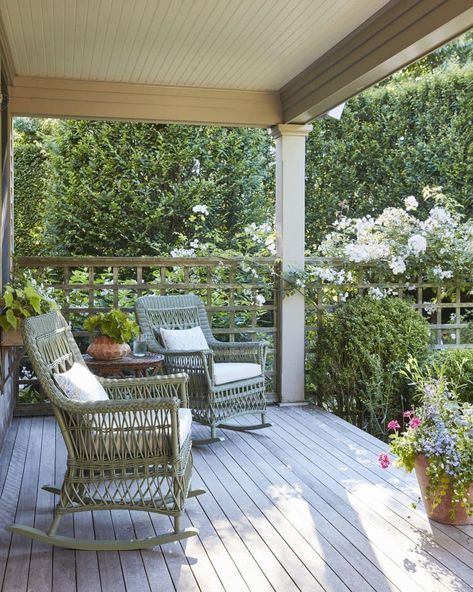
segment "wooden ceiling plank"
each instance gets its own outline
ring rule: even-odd
[[[0,52],[2,65],[2,69],[4,70],[8,82],[11,83],[16,75],[12,50],[8,41],[7,31],[6,26],[1,14],[0,15]]]

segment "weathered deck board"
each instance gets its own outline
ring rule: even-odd
[[[117,592],[176,591],[231,592],[259,591],[362,592],[460,592],[473,590],[473,527],[451,527],[428,522],[421,504],[415,510],[411,505],[419,496],[415,478],[397,470],[381,471],[375,459],[384,444],[330,414],[307,408],[271,408],[268,416],[274,428],[253,434],[227,432],[224,443],[195,449],[194,487],[205,487],[208,493],[187,503],[185,524],[200,528],[200,537],[142,552],[73,552],[11,536],[3,527],[15,520],[47,529],[52,516],[54,496],[40,489],[44,483],[60,482],[65,465],[65,449],[53,418],[15,419],[0,456],[0,589],[4,592],[96,591]],[[172,527],[167,517],[134,512],[115,511],[78,514],[62,522],[60,532],[84,537],[147,536]],[[206,434],[206,428],[195,426],[195,437]]]

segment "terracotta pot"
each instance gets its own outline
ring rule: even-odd
[[[459,525],[466,525],[473,524],[473,516],[468,515],[464,507],[458,504],[455,508],[455,519],[451,518],[452,498],[452,493],[451,486],[449,486],[445,495],[439,505],[432,509],[432,505],[426,494],[429,482],[429,478],[426,473],[428,465],[428,460],[423,454],[416,457],[415,470],[424,504],[428,517],[433,520],[444,524]],[[473,502],[473,483],[469,490],[469,496]]]
[[[131,350],[130,346],[125,343],[118,343],[106,336],[100,335],[88,346],[87,353],[93,357],[100,360],[107,360],[118,359],[130,354]]]

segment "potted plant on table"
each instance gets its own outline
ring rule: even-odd
[[[390,436],[390,450],[397,457],[395,464],[409,472],[415,469],[425,507],[429,518],[442,523],[459,525],[464,524],[473,524],[473,404],[459,401],[458,395],[441,374],[437,378],[417,376],[415,385],[420,392],[420,404],[411,410],[404,411],[405,428],[402,432],[398,420],[391,420],[387,427],[394,432]],[[387,468],[391,461],[387,453],[380,453],[379,460],[381,467]]]
[[[113,309],[106,313],[99,313],[88,318],[84,323],[84,330],[97,335],[87,349],[87,353],[96,359],[107,360],[122,358],[130,353],[131,349],[128,343],[130,341],[139,334],[139,329],[138,325],[129,315],[118,309]]]
[[[14,280],[6,286],[0,301],[1,312],[0,316],[1,338],[1,345],[6,346],[18,346],[23,344],[20,328],[21,321],[26,318],[46,313],[51,311],[57,309],[57,304],[50,298],[45,289],[32,278],[28,276],[23,276]]]

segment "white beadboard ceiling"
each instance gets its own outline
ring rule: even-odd
[[[277,90],[385,5],[388,0],[0,0],[0,11],[12,55],[15,74],[21,76],[214,88],[250,90]]]

